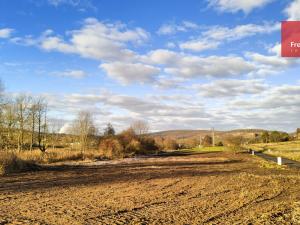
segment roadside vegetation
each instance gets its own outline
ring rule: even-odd
[[[300,161],[300,140],[296,140],[298,141],[279,142],[273,143],[261,143],[249,145],[250,148],[257,151],[262,151],[266,154],[272,155],[275,156],[279,156],[298,161]]]
[[[199,147],[200,146],[191,149],[194,151],[207,152],[215,152],[228,151],[232,150],[232,149],[226,146],[215,146]]]

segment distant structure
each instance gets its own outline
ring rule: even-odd
[[[300,128],[297,128],[296,133],[296,139],[299,140],[300,140]]]
[[[201,148],[202,146],[202,136],[199,136],[199,146],[197,147]]]

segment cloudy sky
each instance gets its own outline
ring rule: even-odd
[[[300,60],[296,58],[281,58],[280,53],[280,22],[286,20],[300,20],[300,0],[123,0],[0,0],[0,76],[5,86],[7,95],[19,93],[29,93],[33,95],[42,95],[48,100],[52,115],[65,121],[72,120],[79,110],[88,110],[93,112],[99,126],[111,121],[119,130],[129,125],[134,120],[141,119],[149,121],[152,131],[171,129],[207,129],[213,127],[220,130],[243,128],[260,128],[292,131],[300,126]]]

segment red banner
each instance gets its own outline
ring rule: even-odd
[[[281,56],[284,57],[300,57],[300,21],[283,21],[281,24]]]

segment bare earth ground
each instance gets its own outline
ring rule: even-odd
[[[188,155],[172,155],[156,158],[151,158],[139,160],[129,160],[112,164],[99,165],[95,163],[84,166],[57,166],[40,171],[13,175],[0,178],[0,224],[300,224],[300,170],[288,169],[264,168],[260,159],[245,154],[221,153],[216,152]]]

